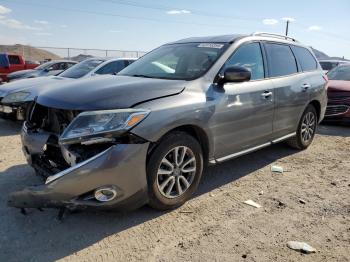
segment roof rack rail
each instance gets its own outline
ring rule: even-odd
[[[250,35],[252,36],[268,36],[282,39],[289,40],[296,42],[299,42],[296,39],[288,36],[277,34],[265,32],[255,32]]]

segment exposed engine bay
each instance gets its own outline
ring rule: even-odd
[[[124,134],[119,137],[99,138],[95,138],[88,141],[81,142],[77,140],[76,143],[65,144],[61,144],[59,140],[61,135],[76,116],[82,112],[71,110],[65,110],[46,107],[35,103],[27,120],[24,124],[23,131],[35,135],[42,137],[41,142],[44,145],[40,145],[36,152],[31,152],[25,145],[23,149],[26,155],[31,155],[30,163],[39,174],[45,177],[47,177],[55,174],[84,161],[94,156],[112,146],[118,144],[141,143],[145,140],[128,133]]]

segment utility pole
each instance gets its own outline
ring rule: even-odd
[[[289,22],[290,22],[288,18],[286,21],[286,30],[285,35],[288,36],[289,26]]]

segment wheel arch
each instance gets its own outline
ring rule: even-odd
[[[158,145],[162,138],[170,134],[170,133],[178,131],[179,132],[183,132],[195,138],[199,143],[202,149],[204,164],[205,165],[207,164],[210,158],[211,150],[211,145],[208,134],[207,133],[203,128],[197,125],[190,124],[186,124],[184,125],[178,126],[171,129],[162,135],[158,141],[151,143],[149,148],[147,160],[148,162],[148,159],[154,149]]]
[[[307,105],[313,105],[316,110],[318,122],[320,120],[321,116],[321,103],[317,100],[313,100]]]

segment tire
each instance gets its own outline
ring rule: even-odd
[[[201,147],[198,141],[193,137],[184,132],[172,132],[161,139],[156,148],[152,151],[147,164],[147,175],[148,185],[149,205],[153,208],[160,210],[164,210],[173,209],[182,205],[190,198],[197,188],[201,178],[203,170],[203,156]],[[175,158],[176,152],[178,156],[178,160],[175,164]]]
[[[293,148],[300,150],[303,150],[307,148],[312,142],[314,138],[317,128],[318,119],[316,110],[314,106],[310,104],[305,110],[299,122],[297,131],[296,132],[296,136],[293,137],[288,140],[287,139],[287,144]]]

